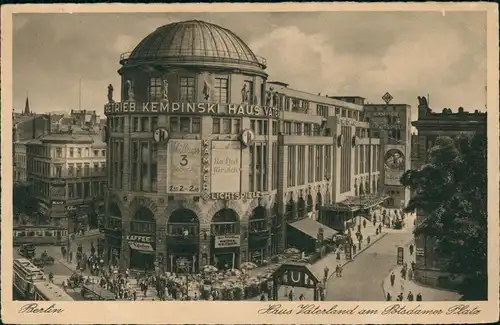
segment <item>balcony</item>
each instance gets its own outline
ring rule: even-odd
[[[199,239],[199,225],[196,223],[169,223],[167,230],[167,245],[193,245],[198,243]]]

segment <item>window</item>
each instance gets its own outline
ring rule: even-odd
[[[154,116],[156,117],[151,117],[151,131],[153,131],[157,129],[158,127],[158,117]]]
[[[314,161],[315,163],[314,154],[314,147],[313,145],[309,145],[308,152],[308,182],[310,183],[314,182]]]
[[[305,183],[305,173],[306,175],[305,166],[305,146],[301,145],[302,146],[298,146],[297,159],[298,166],[297,167],[298,178],[297,185],[304,185]]]
[[[245,103],[249,103],[249,104],[254,102],[254,85],[253,81],[246,80],[245,79],[244,84],[242,91],[242,95],[243,94],[243,90],[245,90],[245,94],[243,100],[241,101]]]
[[[56,148],[56,158],[62,158],[62,148]]]
[[[79,148],[77,150],[77,157],[81,158],[82,156],[82,150],[83,149]]]
[[[296,164],[297,160],[296,157],[296,146],[288,146],[288,187],[292,187],[296,185]]]
[[[140,131],[142,132],[146,132],[150,131],[149,128],[149,117],[141,117],[140,120]]]
[[[180,117],[180,132],[185,133],[189,133],[190,131],[190,118],[188,117]]]
[[[133,124],[132,128],[133,132],[138,132],[139,130],[139,117],[133,117],[133,121],[132,125]]]
[[[146,192],[157,192],[158,169],[157,171],[158,148],[157,143],[150,141],[132,141],[130,181],[132,190],[138,190]]]
[[[149,92],[149,99],[152,101],[160,100],[161,99],[162,91],[162,80],[159,78],[150,78],[149,81],[149,88],[148,86]]]
[[[73,164],[69,164],[68,167],[68,174],[69,176],[73,176],[74,174],[74,166]]]
[[[98,157],[99,152],[97,151],[99,150],[94,150],[93,154],[94,152],[94,157]]]
[[[317,107],[317,115],[319,116],[326,117],[324,118],[328,117],[328,107],[329,106],[325,105],[318,104]]]
[[[191,118],[192,124],[192,133],[200,133],[201,131],[201,118],[199,117],[193,117]]]
[[[74,150],[75,149],[71,148],[70,147],[69,152],[70,157],[74,157]]]
[[[194,77],[181,77],[180,80],[180,100],[183,101],[190,102],[194,102],[195,100],[195,81]]]
[[[201,121],[200,117],[173,116],[169,116],[169,126],[171,132],[192,133],[201,133]]]
[[[214,102],[221,103],[227,103],[228,101],[228,79],[226,78],[216,78],[215,81],[215,95]]]
[[[56,165],[55,168],[55,177],[60,178],[61,178],[62,174],[62,165]]]
[[[277,189],[278,185],[279,176],[278,173],[278,146],[277,142],[273,142],[272,145],[272,190],[273,190]]]
[[[272,135],[278,135],[278,121],[272,121]]]
[[[221,129],[220,126],[221,119],[219,118],[213,118],[212,133],[215,134],[220,134]]]

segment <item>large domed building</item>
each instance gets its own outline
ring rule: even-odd
[[[153,269],[156,265],[167,271],[179,273],[197,273],[206,265],[214,265],[218,268],[237,268],[245,261],[262,263],[285,248],[294,246],[308,252],[315,252],[338,231],[342,232],[354,214],[352,204],[328,205],[365,193],[379,192],[380,169],[368,162],[381,160],[379,139],[366,139],[368,124],[363,118],[363,99],[359,97],[339,98],[311,94],[289,88],[287,83],[267,81],[266,61],[255,54],[243,40],[229,30],[207,22],[194,20],[169,24],[158,28],[145,38],[131,51],[120,56],[121,85],[108,85],[108,103],[104,106],[108,120],[108,184],[105,225],[107,252],[110,261],[132,269]]]

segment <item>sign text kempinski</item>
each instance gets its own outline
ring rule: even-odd
[[[144,113],[190,114],[211,115],[230,115],[253,116],[279,117],[279,110],[275,108],[246,104],[229,104],[205,103],[151,102],[116,102],[106,104],[104,107],[106,115]]]

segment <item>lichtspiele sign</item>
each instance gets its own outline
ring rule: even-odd
[[[202,145],[201,140],[171,139],[168,144],[168,155],[169,162],[168,166],[169,172],[167,179],[167,191],[170,193],[199,193],[201,186],[201,178]]]
[[[224,235],[220,236],[216,236],[215,239],[215,248],[222,248],[239,247],[240,245],[240,235]]]

